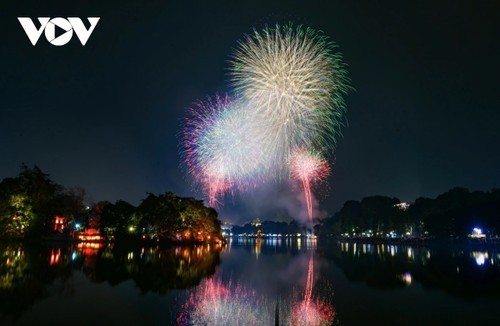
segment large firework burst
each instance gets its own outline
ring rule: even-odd
[[[209,205],[213,207],[219,203],[219,197],[228,191],[242,190],[250,184],[254,184],[262,178],[262,174],[266,171],[269,165],[261,146],[262,142],[259,131],[266,125],[257,123],[256,119],[249,118],[247,111],[241,102],[231,99],[227,96],[216,96],[205,101],[196,103],[195,108],[190,110],[190,115],[186,118],[183,130],[183,150],[185,161],[189,172],[200,185],[208,197]]]
[[[349,89],[345,66],[342,62],[340,54],[333,51],[335,46],[327,37],[308,28],[295,27],[291,25],[277,26],[273,28],[266,28],[261,32],[255,31],[244,40],[235,51],[231,65],[232,81],[237,93],[249,103],[249,107],[270,123],[270,128],[266,133],[265,146],[277,164],[283,167],[293,149],[300,146],[322,151],[334,144],[336,137],[340,132],[341,120],[345,107],[343,97]]]
[[[218,96],[196,104],[186,120],[182,135],[182,151],[187,169],[204,191],[211,206],[216,205],[223,193],[246,189],[268,179],[282,180],[291,176],[296,178],[299,170],[304,168],[297,165],[307,151],[324,157],[333,145],[342,125],[341,118],[345,109],[343,97],[349,89],[348,80],[340,54],[334,51],[335,46],[327,37],[308,28],[277,25],[273,28],[266,28],[261,32],[256,31],[240,42],[231,62],[232,83],[236,91],[234,99]],[[309,217],[312,217],[311,176],[298,178],[303,181]]]

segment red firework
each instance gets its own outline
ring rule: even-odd
[[[308,216],[311,221],[313,216],[312,193],[311,187],[325,180],[330,175],[330,168],[327,161],[318,154],[308,151],[302,148],[299,148],[292,152],[290,165],[291,169],[292,178],[301,182],[304,191],[308,215]]]

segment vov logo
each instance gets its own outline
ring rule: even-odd
[[[87,29],[80,18],[76,17],[68,17],[67,19],[59,17],[52,18],[48,17],[37,17],[40,24],[39,28],[36,27],[31,18],[27,17],[17,17],[20,23],[27,35],[33,46],[35,46],[43,32],[45,32],[45,36],[48,42],[56,46],[62,46],[68,43],[71,39],[74,32],[84,47],[96,26],[100,18],[101,17],[89,17],[87,18],[90,24],[89,30]],[[56,37],[56,27],[62,30],[63,33]]]

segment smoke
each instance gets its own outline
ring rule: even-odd
[[[302,226],[312,229],[312,225],[308,216],[305,197],[302,189],[292,186],[288,183],[273,183],[264,185],[253,191],[239,194],[226,201],[224,206],[220,208],[219,218],[224,221],[228,220],[234,224],[242,225],[258,217],[263,221],[267,220],[283,222],[289,222],[294,219]],[[319,201],[313,194],[313,204],[314,220],[324,218],[328,216],[328,211],[320,209]]]

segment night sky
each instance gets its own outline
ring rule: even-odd
[[[455,186],[462,186],[474,190],[486,190],[500,186],[500,93],[498,89],[500,72],[500,2],[496,1],[330,1],[229,1],[225,2],[153,1],[2,1],[0,7],[0,179],[16,175],[22,162],[38,166],[56,182],[65,186],[83,186],[94,201],[123,199],[137,205],[148,193],[171,191],[183,196],[198,196],[180,168],[177,131],[188,106],[205,96],[229,91],[228,60],[238,41],[252,29],[292,21],[322,31],[338,44],[348,68],[354,90],[346,98],[348,123],[334,153],[335,163],[327,189],[320,191],[320,206],[324,215],[332,214],[347,200],[376,194],[387,195],[410,201],[420,196],[433,197]],[[19,16],[38,17],[96,16],[102,18],[84,48],[75,36],[66,46],[58,47],[49,44],[43,35],[34,48],[17,20]],[[220,217],[238,223],[259,215],[262,219],[282,219],[284,206],[294,216],[293,207],[284,202],[295,196],[278,185],[225,201]]]

